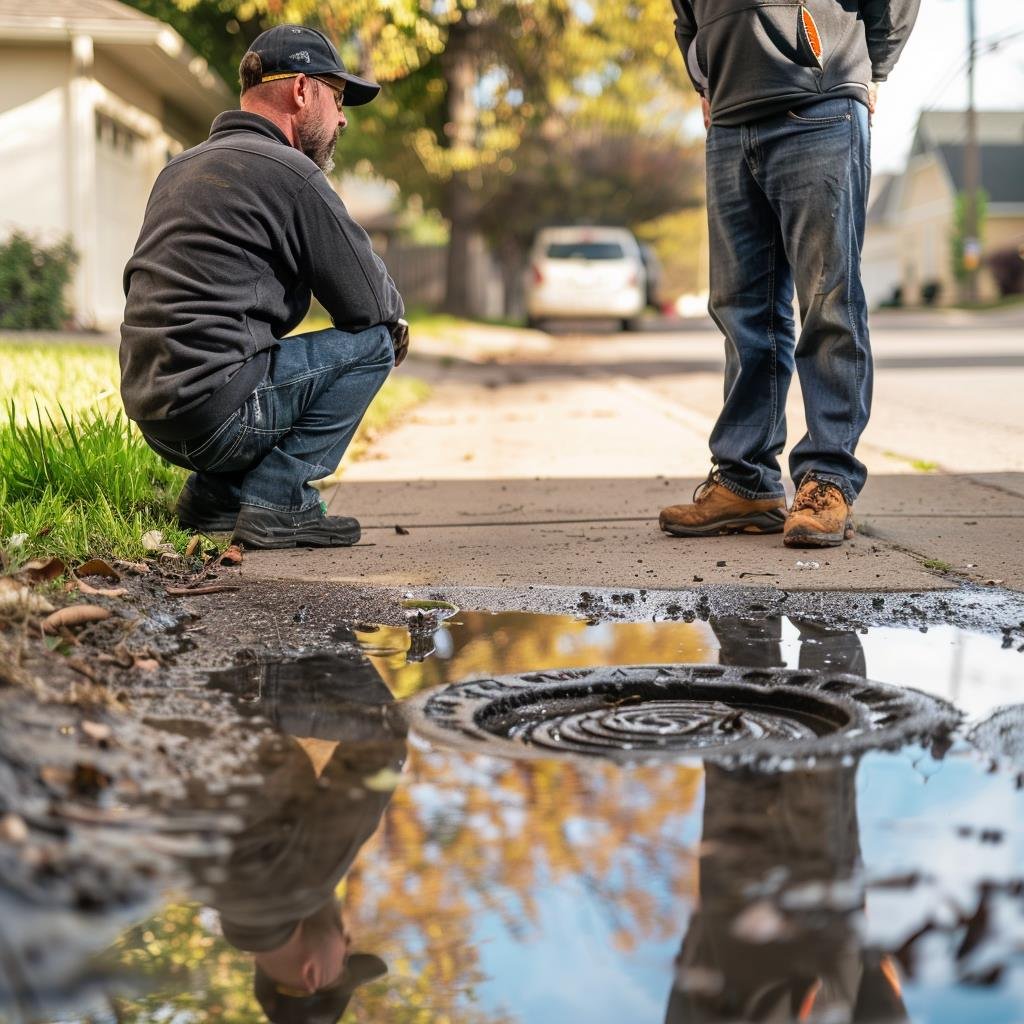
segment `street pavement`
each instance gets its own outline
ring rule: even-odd
[[[800,552],[783,548],[780,537],[672,539],[658,532],[657,513],[664,504],[686,501],[708,470],[708,437],[722,394],[723,342],[710,323],[652,322],[639,333],[616,333],[599,325],[564,325],[551,334],[481,326],[416,339],[416,353],[401,370],[430,380],[433,395],[345,471],[343,482],[327,495],[331,512],[357,515],[364,524],[363,544],[350,550],[251,553],[244,571],[257,578],[318,579],[398,586],[568,586],[667,589],[715,583],[806,590],[918,590],[950,588],[964,581],[1024,590],[1024,449],[1020,442],[1024,385],[1024,310],[992,313],[895,313],[875,315],[872,332],[876,363],[874,412],[858,453],[869,468],[870,480],[854,511],[859,536],[839,549]],[[787,412],[791,444],[804,432],[799,387],[794,383]]]

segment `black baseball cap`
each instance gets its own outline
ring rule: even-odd
[[[248,51],[259,55],[263,70],[262,82],[304,74],[308,76],[333,80],[339,85],[345,84],[344,101],[346,106],[357,106],[371,102],[381,90],[379,85],[351,74],[347,72],[336,48],[324,34],[315,29],[298,25],[278,25],[264,32],[253,42]]]
[[[344,1013],[356,989],[387,974],[388,969],[383,960],[373,954],[353,953],[349,958],[341,977],[335,985],[311,995],[304,996],[279,986],[261,968],[257,967],[254,982],[256,998],[271,1024],[336,1024]]]

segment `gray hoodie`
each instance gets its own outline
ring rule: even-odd
[[[672,0],[676,15],[676,38],[695,88],[710,100],[713,124],[736,126],[799,107],[825,97],[849,96],[866,103],[869,83],[884,81],[895,65],[916,20],[921,0],[752,0]]]

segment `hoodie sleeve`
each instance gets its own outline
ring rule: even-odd
[[[369,237],[360,225],[351,217],[342,201],[320,171],[309,176],[297,195],[295,208],[297,240],[309,286],[338,329],[356,331],[379,324],[393,324],[405,314],[403,301],[382,260],[373,251]]]
[[[694,87],[703,96],[707,86],[707,81],[697,62],[695,41],[698,28],[690,0],[672,0],[675,16],[675,36],[689,76]]]
[[[908,39],[916,21],[921,0],[859,0],[866,33],[868,49],[872,65],[872,80],[878,82],[885,81],[895,65]]]

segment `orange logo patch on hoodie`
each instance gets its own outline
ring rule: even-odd
[[[820,61],[822,54],[822,48],[820,36],[815,22],[810,12],[806,7],[801,7],[801,16],[802,24],[806,40],[815,58]]]

